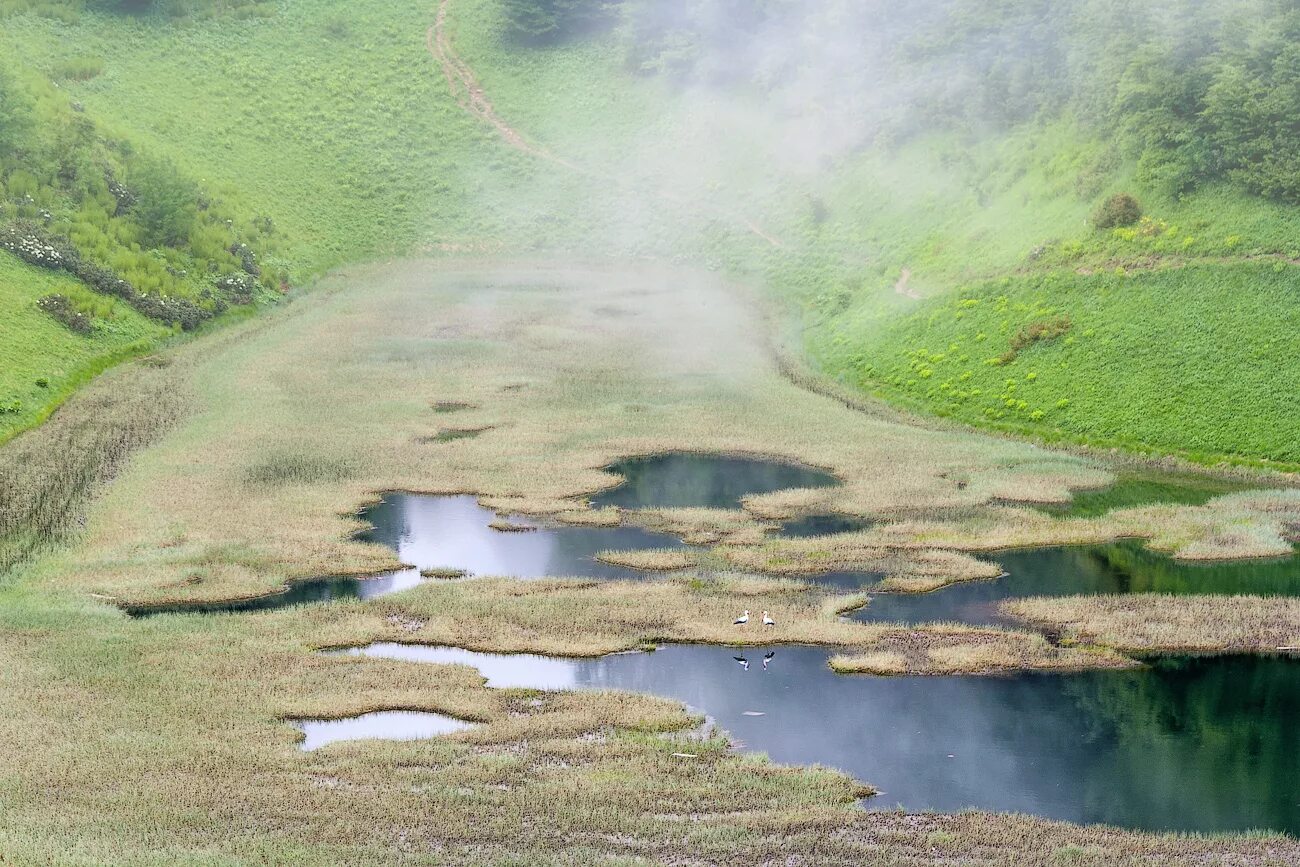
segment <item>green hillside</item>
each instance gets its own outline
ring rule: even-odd
[[[1161,12],[1141,3],[932,0],[900,7],[866,4],[685,4],[456,0],[448,5],[444,33],[517,143],[459,105],[440,64],[429,3],[344,4],[335,0],[285,0],[256,4],[195,2],[10,4],[0,42],[12,72],[4,89],[29,93],[41,115],[90,127],[88,150],[129,177],[157,165],[201,226],[168,239],[142,237],[141,215],[63,181],[47,147],[19,148],[5,155],[6,222],[57,204],[50,229],[117,273],[225,317],[206,276],[239,272],[231,243],[247,243],[261,270],[257,304],[338,264],[413,252],[451,255],[549,253],[693,260],[766,285],[804,313],[806,349],[829,376],[919,408],[1029,435],[1247,460],[1294,461],[1285,336],[1292,324],[1299,190],[1288,182],[1300,151],[1286,131],[1300,81],[1288,34],[1300,32],[1294,13],[1274,1],[1177,3]],[[1037,343],[1012,363],[989,365],[1044,309],[1071,320],[1070,334]],[[1135,195],[1148,220],[1101,230],[1090,221],[1101,202],[1119,192]],[[831,71],[799,46],[851,33]],[[0,394],[37,413],[42,394],[19,396],[23,373]],[[1006,379],[1020,379],[1017,397],[1004,396]],[[0,291],[20,298],[6,270]],[[25,422],[0,415],[0,432]]]
[[[40,420],[52,405],[118,359],[146,350],[169,330],[145,318],[120,300],[98,297],[73,278],[27,265],[9,254],[0,251],[0,439],[6,429],[20,429]],[[38,300],[52,294],[62,294],[95,311],[100,327],[90,337],[76,334],[40,310]]]
[[[981,282],[926,303],[915,311],[859,310],[836,318],[826,329],[825,364],[832,369],[853,371],[855,384],[970,423],[1064,439],[1184,453],[1205,461],[1222,455],[1300,464],[1300,442],[1296,438],[1296,395],[1300,393],[1300,364],[1293,349],[1300,324],[1299,267],[1279,261],[1225,265],[1200,264],[1126,273],[1111,271],[1086,276],[1064,271]]]

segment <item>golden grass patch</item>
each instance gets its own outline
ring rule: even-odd
[[[1098,643],[1127,652],[1272,653],[1300,647],[1300,599],[1271,597],[1213,597],[1142,594],[1130,596],[1039,598],[1002,602],[1002,610],[1013,618],[1075,641]]]

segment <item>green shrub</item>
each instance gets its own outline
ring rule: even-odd
[[[83,81],[92,79],[100,75],[104,68],[104,62],[100,57],[84,56],[70,58],[56,65],[53,71],[53,78],[76,81]]]
[[[187,239],[197,218],[199,193],[197,185],[183,176],[171,160],[143,157],[137,159],[132,166],[128,184],[137,201],[130,209],[144,231],[146,241],[152,245],[176,246]]]
[[[1143,209],[1135,197],[1126,193],[1119,193],[1108,198],[1097,208],[1092,217],[1092,223],[1095,228],[1102,230],[1135,225],[1143,217]]]
[[[76,308],[73,302],[67,296],[60,294],[52,294],[41,298],[37,303],[41,310],[74,332],[83,335],[90,335],[93,330],[93,324],[90,317]]]
[[[502,0],[508,22],[515,37],[522,41],[534,43],[546,43],[559,41],[569,36],[590,31],[604,24],[612,22],[614,11],[611,5],[603,0]]]

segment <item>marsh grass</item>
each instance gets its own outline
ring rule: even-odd
[[[650,572],[672,572],[690,568],[697,565],[698,559],[693,552],[676,549],[640,549],[623,551],[602,551],[595,554],[598,561],[612,565]]]
[[[37,431],[9,443],[0,453],[0,577],[42,551],[68,539],[74,532],[93,493],[117,473],[135,451],[154,441],[179,420],[187,404],[187,389],[183,379],[172,372],[138,369],[128,374],[105,377]]]
[[[243,480],[249,486],[261,488],[285,485],[303,485],[339,482],[349,479],[355,474],[355,468],[348,460],[300,451],[274,451],[258,456],[255,462],[244,471]]]
[[[345,284],[367,286],[365,307],[328,282],[314,305],[297,305],[172,352],[173,364],[132,374],[162,377],[189,410],[149,449],[136,453],[92,506],[75,544],[23,569],[0,589],[0,736],[8,746],[0,849],[9,860],[102,863],[215,862],[392,863],[426,856],[464,864],[636,862],[760,863],[796,855],[817,864],[934,863],[933,833],[956,837],[947,864],[1048,864],[1063,846],[1105,846],[1120,866],[1222,859],[1253,865],[1300,860],[1296,842],[1278,837],[1197,838],[1087,829],[1015,816],[866,814],[855,808],[863,784],[826,769],[788,768],[729,751],[724,739],[690,736],[697,720],[676,703],[641,695],[487,690],[474,670],[315,654],[314,650],[388,640],[444,644],[485,651],[590,656],[668,642],[820,644],[892,671],[1002,670],[1011,658],[1058,666],[1112,664],[1113,656],[1084,647],[1053,647],[1033,632],[861,625],[836,616],[863,599],[825,594],[797,576],[691,575],[634,582],[473,580],[429,582],[395,596],[232,616],[166,615],[132,621],[90,593],[137,601],[226,599],[262,593],[298,578],[399,569],[391,550],[350,540],[362,526],[355,510],[384,490],[478,492],[490,507],[573,517],[581,494],[611,484],[602,468],[621,455],[686,448],[769,453],[835,469],[846,481],[825,504],[853,514],[895,514],[904,503],[928,517],[851,543],[939,573],[969,570],[975,560],[936,548],[935,539],[1062,533],[1072,525],[1026,511],[984,505],[993,496],[1063,492],[1098,479],[1095,467],[1019,444],[903,427],[796,388],[771,367],[759,329],[709,278],[600,272],[549,274],[535,266],[460,273],[412,263],[359,273]],[[334,718],[396,707],[480,721],[474,730],[426,742],[340,744],[303,756],[288,718]],[[463,394],[512,425],[452,450],[411,445],[428,420],[429,395]],[[1290,506],[1256,498],[1228,511],[1235,523],[1281,521]],[[251,491],[244,471],[288,454],[308,457]],[[731,622],[741,609],[773,611],[778,627],[739,634]],[[595,299],[638,305],[640,316],[590,319]],[[457,330],[456,342],[427,341],[430,321]],[[715,531],[748,524],[748,519],[711,517]],[[59,442],[52,426],[33,432],[31,443]],[[1208,527],[1221,506],[1195,510]],[[348,455],[350,473],[333,472],[336,456]]]
[[[1135,596],[1038,598],[1002,602],[1001,610],[1014,619],[1073,641],[1102,644],[1130,653],[1276,653],[1300,646],[1300,600],[1280,597],[1196,597],[1143,594]]]
[[[435,413],[442,414],[450,414],[468,411],[479,408],[478,404],[462,401],[441,400],[433,403],[432,408]]]
[[[421,437],[418,441],[424,443],[448,443],[460,440],[474,438],[493,428],[489,427],[478,427],[476,428],[446,428],[431,436]]]
[[[841,674],[912,675],[1003,674],[1030,670],[1059,672],[1098,669],[1122,669],[1136,667],[1136,662],[1116,652],[1098,646],[1064,647],[1054,645],[1041,635],[1012,630],[988,628],[978,629],[953,624],[930,626],[915,630],[893,629],[866,652],[839,654],[830,660],[830,667]]]

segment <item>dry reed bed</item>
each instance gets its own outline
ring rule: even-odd
[[[1273,597],[1194,597],[1145,594],[1136,596],[1039,598],[1003,602],[1000,609],[1017,620],[1080,643],[1100,643],[1124,652],[1256,653],[1297,652],[1300,648],[1300,599]]]
[[[664,548],[666,549],[647,549],[616,551],[612,550],[597,552],[595,559],[604,563],[649,572],[672,572],[687,569],[696,565],[699,559],[695,553],[688,550]]]

